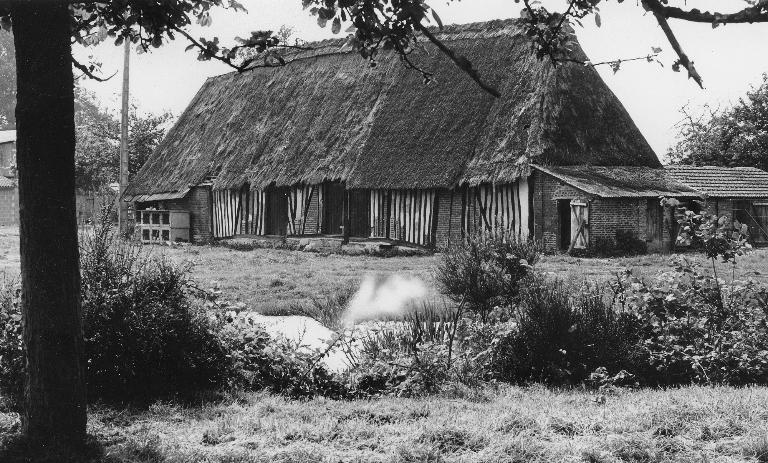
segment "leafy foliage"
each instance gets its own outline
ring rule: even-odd
[[[119,240],[108,225],[102,225],[83,239],[81,268],[82,276],[82,303],[88,388],[91,397],[111,401],[142,400],[174,395],[184,395],[217,388],[225,383],[227,370],[226,353],[214,325],[201,307],[195,305],[186,292],[187,270],[175,266],[163,259],[152,259],[143,254],[138,245]]]
[[[512,304],[518,294],[519,282],[529,274],[540,256],[540,249],[534,242],[506,237],[502,234],[494,234],[472,236],[457,244],[453,244],[445,250],[437,267],[435,277],[441,291],[455,302],[465,306],[471,311],[485,318],[496,306]]]
[[[269,335],[261,325],[255,323],[245,314],[231,311],[217,313],[215,318],[219,321],[221,339],[226,349],[229,363],[228,383],[231,387],[249,390],[258,390],[265,389],[295,398],[319,395],[336,398],[344,397],[346,393],[345,385],[318,363],[321,353],[304,347],[280,338],[276,339]]]
[[[22,317],[20,305],[20,286],[8,281],[3,281],[0,291],[0,394],[9,400],[9,407],[20,408],[24,385],[24,362],[22,346]]]
[[[12,35],[0,29],[0,130],[11,129],[15,126],[15,118],[14,114],[15,106],[16,80],[15,55]]]
[[[119,180],[120,123],[116,116],[102,108],[92,94],[81,88],[76,88],[75,110],[76,134],[77,141],[75,157],[76,183],[79,188],[86,190],[99,190]],[[129,136],[128,141],[129,163],[129,174],[136,173],[154,150],[164,136],[167,125],[172,116],[169,112],[158,115],[141,113],[134,105],[129,113]]]
[[[764,155],[768,150],[768,74],[764,74],[760,85],[752,89],[733,106],[726,109],[711,111],[707,107],[701,115],[693,115],[684,107],[682,111],[684,117],[680,124],[677,143],[670,149],[668,155],[674,163],[690,165],[711,165],[729,167],[748,166],[768,170],[768,158]]]
[[[741,281],[733,280],[721,290],[719,281],[713,276],[700,271],[699,266],[680,258],[672,271],[663,273],[649,283],[627,273],[619,280],[622,288],[621,301],[625,307],[638,315],[643,361],[648,367],[645,371],[637,371],[647,384],[665,384],[712,383],[735,384],[765,383],[768,379],[768,289],[752,280]]]

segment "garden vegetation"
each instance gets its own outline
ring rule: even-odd
[[[158,399],[190,399],[221,392],[266,390],[292,397],[322,396],[337,399],[384,396],[410,397],[437,394],[471,395],[483,385],[498,383],[579,386],[602,388],[704,384],[741,385],[768,383],[768,287],[753,280],[735,278],[738,259],[750,249],[742,230],[725,219],[687,212],[681,226],[681,239],[702,249],[713,270],[685,256],[674,256],[668,269],[652,278],[640,278],[627,269],[608,282],[566,281],[536,269],[540,253],[536,243],[511,239],[496,233],[473,237],[442,252],[434,274],[445,302],[424,302],[396,320],[370,322],[354,328],[344,327],[342,320],[352,289],[344,286],[302,310],[338,332],[326,349],[308,349],[295,342],[272,336],[238,307],[221,299],[219,294],[197,288],[188,277],[190,269],[146,252],[141,246],[119,240],[109,226],[99,226],[82,240],[81,263],[83,282],[82,305],[89,401],[108,403],[150,403]],[[13,408],[21,405],[23,362],[18,286],[6,282],[0,295],[0,389]],[[343,372],[330,372],[320,360],[333,348],[344,350],[350,366]],[[730,275],[718,275],[715,260],[727,262],[733,270]]]

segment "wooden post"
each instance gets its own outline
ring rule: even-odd
[[[343,226],[343,243],[347,243],[349,242],[351,222],[350,215],[350,191],[345,188],[345,193],[343,196],[342,220]]]
[[[123,76],[121,122],[120,157],[119,172],[119,228],[121,236],[128,236],[130,232],[128,225],[128,203],[121,198],[127,187],[129,179],[128,128],[129,94],[129,79],[130,47],[131,41],[126,39],[124,42],[124,65]]]

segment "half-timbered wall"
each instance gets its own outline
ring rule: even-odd
[[[370,237],[387,238],[425,246],[433,244],[433,221],[435,208],[436,190],[371,190],[370,197]]]
[[[521,238],[527,237],[529,232],[529,196],[528,183],[526,179],[522,179],[511,184],[496,185],[486,184],[465,189],[463,226],[464,234],[471,234],[491,232],[499,232],[508,233]]]
[[[323,204],[324,190],[323,185],[298,185],[290,188],[288,199],[288,235],[296,235],[315,234],[320,233],[322,226]]]
[[[226,238],[238,235],[264,235],[265,192],[261,190],[251,190],[246,187],[239,190],[212,190],[213,234],[214,238]]]

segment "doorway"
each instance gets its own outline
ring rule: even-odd
[[[265,234],[283,236],[287,235],[288,211],[288,187],[274,187],[266,189],[265,226]]]
[[[345,196],[346,192],[342,183],[336,182],[323,184],[324,191],[323,198],[323,214],[322,233],[328,235],[341,235],[343,227]]]
[[[570,199],[562,199],[557,201],[559,233],[559,246],[560,250],[566,250],[569,248],[571,239],[571,224]]]

